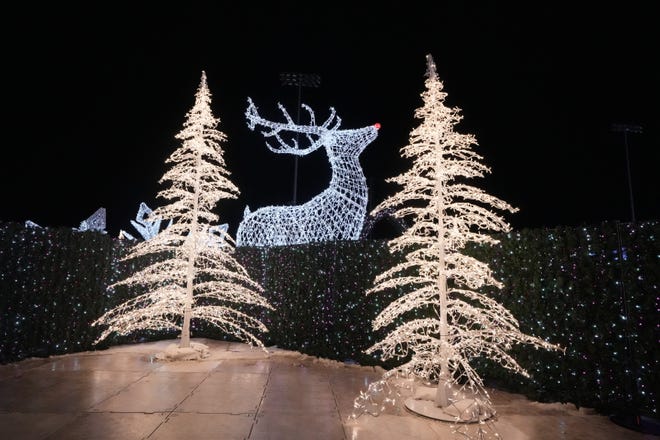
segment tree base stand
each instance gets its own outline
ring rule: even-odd
[[[482,422],[489,419],[495,415],[491,411],[487,411],[485,406],[475,399],[467,399],[459,400],[446,407],[437,407],[434,401],[417,399],[412,397],[405,400],[404,405],[410,411],[428,418],[449,422],[460,423],[473,423]]]
[[[414,395],[404,401],[405,407],[410,411],[428,418],[444,421],[458,423],[471,423],[482,422],[491,418],[495,415],[494,411],[490,405],[476,393],[458,389],[450,382],[442,382],[439,386],[443,386],[447,397],[448,404],[444,406],[438,406],[436,403],[436,396],[439,390],[439,387],[418,386],[415,391]]]
[[[165,351],[156,354],[155,358],[161,361],[172,361],[195,360],[200,360],[209,357],[209,347],[201,343],[191,342],[190,347],[182,348],[177,344],[170,344]]]

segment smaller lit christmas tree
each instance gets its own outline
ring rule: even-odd
[[[414,115],[423,122],[410,133],[410,143],[401,149],[402,157],[413,159],[412,167],[401,175],[387,180],[402,186],[401,190],[377,206],[374,211],[391,210],[398,219],[412,219],[412,225],[399,237],[389,241],[390,250],[405,255],[405,261],[378,275],[368,294],[399,289],[405,293],[386,307],[373,321],[374,330],[395,326],[385,337],[367,350],[369,354],[380,352],[383,360],[395,359],[404,360],[402,365],[385,373],[384,380],[396,377],[414,378],[426,385],[435,384],[433,392],[418,386],[418,393],[405,402],[409,409],[433,418],[462,421],[483,420],[494,413],[481,379],[470,363],[476,357],[487,357],[513,372],[528,376],[526,372],[508,352],[515,344],[529,344],[538,348],[558,350],[558,346],[521,332],[517,321],[508,310],[478,290],[484,286],[502,287],[487,265],[462,252],[468,243],[492,245],[498,243],[488,232],[506,232],[511,228],[500,216],[488,208],[512,212],[517,211],[507,203],[467,183],[469,179],[482,176],[490,170],[480,162],[482,158],[471,149],[477,143],[473,136],[455,132],[454,127],[460,120],[459,109],[444,106],[446,94],[438,77],[433,59],[428,55],[426,91],[422,94],[423,104]],[[356,411],[370,412],[371,397],[364,393],[356,401]]]
[[[195,356],[195,351],[204,353],[201,343],[191,347],[190,328],[192,318],[202,320],[217,327],[222,331],[252,345],[264,346],[253,332],[267,332],[266,327],[257,319],[238,309],[235,305],[250,305],[273,309],[261,293],[262,289],[233,256],[233,242],[225,227],[212,226],[219,218],[212,210],[219,199],[237,197],[238,190],[228,177],[221,145],[226,139],[226,135],[216,129],[219,121],[210,111],[211,95],[203,72],[193,108],[189,111],[183,129],[175,136],[183,142],[166,161],[173,166],[159,181],[171,183],[157,195],[171,202],[154,210],[148,217],[149,221],[171,220],[172,224],[156,235],[135,245],[124,260],[132,260],[148,256],[154,262],[111,287],[118,286],[139,287],[146,292],[112,309],[96,320],[93,324],[108,326],[98,338],[97,343],[114,333],[125,335],[138,330],[177,330],[181,331],[179,349],[167,353],[179,357]]]

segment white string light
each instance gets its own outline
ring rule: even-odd
[[[477,290],[485,286],[502,287],[487,265],[461,252],[468,243],[491,244],[498,242],[485,232],[509,231],[511,227],[499,216],[488,208],[512,212],[518,211],[507,203],[465,183],[469,178],[481,177],[491,170],[479,162],[483,159],[471,149],[476,143],[474,136],[456,133],[453,128],[461,119],[458,108],[445,107],[444,101],[446,94],[436,72],[434,61],[429,54],[426,87],[422,94],[423,106],[417,109],[415,116],[422,121],[410,134],[410,143],[401,149],[402,157],[413,159],[411,168],[402,174],[387,181],[401,185],[401,190],[374,208],[375,213],[389,209],[400,219],[412,219],[412,224],[401,236],[389,241],[390,250],[405,255],[405,261],[378,275],[368,294],[400,289],[407,293],[389,304],[373,321],[374,330],[395,326],[384,338],[366,350],[369,355],[380,351],[382,360],[405,359],[403,364],[385,373],[384,380],[394,377],[415,377],[422,383],[438,383],[433,399],[435,407],[448,408],[467,393],[474,397],[470,410],[482,414],[490,408],[490,401],[479,376],[470,364],[471,359],[483,356],[518,374],[529,375],[507,352],[516,344],[528,344],[538,348],[558,350],[558,346],[521,332],[517,321],[506,308]],[[364,407],[367,400],[364,395],[355,401],[356,415],[373,409]],[[410,313],[417,313],[417,318],[410,318]]]
[[[304,156],[323,146],[328,156],[332,171],[330,186],[321,193],[302,205],[292,206],[267,206],[252,212],[246,207],[243,219],[239,225],[237,235],[237,246],[259,246],[290,245],[333,240],[359,240],[365,218],[368,198],[366,180],[359,162],[359,154],[377,137],[379,124],[358,129],[339,130],[341,121],[332,107],[330,117],[321,125],[316,125],[314,113],[307,105],[301,105],[310,115],[310,125],[300,125],[295,123],[282,105],[278,104],[287,122],[282,123],[269,121],[260,116],[252,100],[248,98],[249,103],[246,115],[250,130],[261,125],[265,130],[261,133],[267,138],[275,138],[279,145],[275,147],[266,142],[267,148],[276,153]],[[301,149],[295,138],[285,139],[288,133],[304,133],[310,145]]]
[[[187,113],[183,128],[175,137],[183,142],[165,162],[172,165],[159,182],[171,183],[157,195],[171,202],[151,212],[145,219],[145,224],[154,225],[162,219],[170,219],[173,223],[161,232],[135,245],[125,260],[148,256],[155,257],[162,256],[127,278],[109,287],[127,286],[144,292],[109,311],[92,324],[107,326],[96,342],[103,340],[113,333],[124,335],[140,330],[160,330],[173,329],[181,331],[180,348],[190,348],[190,321],[194,318],[203,320],[252,345],[264,346],[254,333],[268,331],[263,323],[234,307],[234,304],[273,308],[261,294],[262,288],[233,257],[233,242],[228,234],[226,225],[212,226],[219,218],[212,210],[219,199],[238,197],[239,190],[228,178],[221,145],[226,139],[225,135],[216,129],[219,122],[211,113],[211,95],[203,72],[193,108]]]

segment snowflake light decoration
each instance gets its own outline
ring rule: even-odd
[[[216,226],[209,227],[207,234],[207,246],[223,247],[227,245],[226,239],[228,238],[228,224],[227,223]]]
[[[81,222],[79,228],[75,228],[73,229],[80,232],[89,231],[99,231],[105,233],[106,223],[106,208],[101,207],[89,217]]]
[[[118,237],[120,240],[124,240],[137,241],[137,240],[134,236],[127,232],[123,230],[120,230]]]
[[[157,218],[150,220],[153,211],[143,202],[140,205],[135,221],[131,220],[131,224],[136,228],[145,241],[149,240],[156,236],[160,231],[161,219]],[[202,244],[206,246],[214,246],[221,247],[226,245],[225,239],[228,237],[228,224],[225,224],[209,227]],[[120,229],[119,238],[134,241],[138,240],[133,235]],[[166,229],[173,225],[171,218],[169,223]]]
[[[131,223],[142,236],[145,240],[149,240],[159,233],[161,224],[161,219],[159,218],[152,219],[149,217],[153,211],[143,202],[141,202],[136,216],[136,220],[131,220]],[[168,227],[172,225],[172,220],[169,221]]]
[[[301,105],[310,115],[310,123],[306,125],[296,124],[282,105],[278,104],[287,122],[274,122],[261,118],[252,100],[248,98],[248,108],[245,114],[251,131],[257,126],[264,126],[263,137],[276,139],[279,145],[274,147],[266,143],[269,150],[279,154],[307,155],[323,146],[328,156],[332,170],[331,180],[328,188],[302,205],[290,206],[267,206],[252,212],[246,207],[243,219],[239,225],[237,235],[237,246],[259,246],[290,245],[333,240],[359,240],[365,218],[368,198],[366,180],[359,162],[359,155],[377,136],[380,125],[376,124],[358,129],[339,129],[341,121],[332,107],[330,117],[321,125],[316,125],[314,112],[306,105]],[[287,140],[283,136],[288,133],[304,134],[310,146],[301,149],[294,136]]]

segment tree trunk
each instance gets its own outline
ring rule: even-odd
[[[437,216],[440,227],[438,233],[438,245],[439,249],[438,256],[438,277],[437,286],[439,298],[439,311],[440,327],[439,331],[440,349],[440,375],[435,398],[435,405],[443,408],[449,406],[449,395],[451,374],[449,370],[448,356],[450,352],[449,347],[449,329],[447,307],[447,282],[445,268],[445,257],[444,226],[443,222],[444,214],[444,208],[442,196],[444,192],[443,181],[436,176],[435,195],[438,199]],[[441,159],[438,157],[437,171],[441,169]]]
[[[449,396],[449,391],[451,387],[449,382],[451,377],[449,369],[448,358],[449,353],[448,346],[449,342],[448,338],[449,332],[449,327],[447,317],[447,296],[446,279],[443,272],[438,283],[440,308],[440,333],[439,337],[440,341],[440,375],[434,403],[439,407],[446,407],[450,405]],[[444,270],[444,258],[441,257],[443,270]],[[444,253],[442,250],[440,254],[444,257]]]
[[[195,180],[194,197],[193,207],[191,212],[192,220],[188,237],[188,261],[186,291],[186,295],[180,346],[182,348],[190,348],[190,323],[192,315],[192,311],[195,271],[195,262],[197,254],[198,230],[199,192],[200,192],[199,171],[201,164],[201,153],[197,152],[195,172],[196,176]]]
[[[190,348],[190,327],[191,315],[192,291],[193,291],[190,279],[187,284],[186,295],[186,300],[184,308],[183,322],[181,336],[180,344],[180,348]]]
[[[194,277],[194,270],[195,254],[196,250],[195,246],[196,238],[196,234],[191,231],[188,239],[192,241],[189,244],[189,252],[186,287],[186,296],[184,308],[183,322],[181,335],[180,348],[190,348],[190,324],[192,312],[191,307],[193,299]]]

